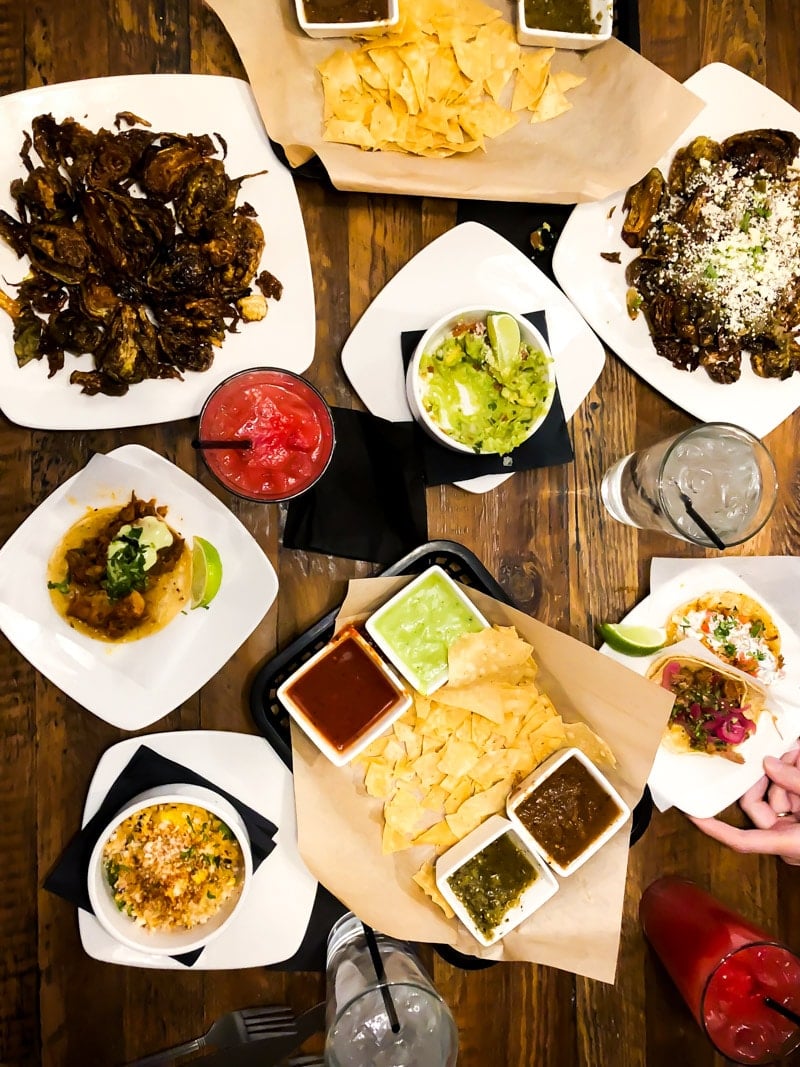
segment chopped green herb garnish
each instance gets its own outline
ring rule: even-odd
[[[134,527],[126,534],[115,537],[115,543],[123,545],[109,557],[107,564],[104,586],[110,601],[116,600],[128,595],[134,590],[143,590],[146,584],[144,547],[139,542],[142,532],[142,527]]]
[[[65,595],[69,593],[70,585],[69,576],[60,582],[48,582],[47,585],[48,589],[55,590]]]

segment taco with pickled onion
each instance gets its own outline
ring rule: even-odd
[[[731,591],[710,591],[674,610],[666,624],[667,641],[671,644],[687,638],[698,640],[718,658],[768,685],[781,676],[784,664],[779,630],[764,606],[748,595]]]
[[[737,750],[756,731],[758,719],[765,706],[765,697],[759,685],[719,664],[681,654],[663,656],[651,665],[646,675],[674,695],[674,703],[663,741],[674,751],[690,751],[719,756],[736,763],[743,763],[744,759]]]
[[[174,619],[190,598],[192,574],[192,554],[185,541],[166,521],[167,507],[139,499],[134,494],[124,506],[92,509],[67,530],[51,556],[47,570],[47,582],[53,606],[72,628],[90,637],[110,642],[125,642],[141,639],[161,629]]]

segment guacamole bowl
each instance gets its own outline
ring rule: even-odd
[[[449,449],[466,453],[507,455],[530,438],[539,428],[549,412],[555,389],[554,365],[547,343],[537,329],[523,317],[503,309],[469,306],[452,311],[435,322],[420,339],[406,372],[406,394],[413,417],[432,438]]]

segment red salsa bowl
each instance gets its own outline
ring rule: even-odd
[[[282,502],[298,496],[317,482],[329,465],[333,452],[335,437],[331,410],[317,389],[300,376],[286,370],[264,367],[237,372],[219,384],[206,400],[199,417],[199,436],[202,441],[251,441],[248,448],[203,448],[203,457],[210,472],[225,489],[241,498],[261,502]]]

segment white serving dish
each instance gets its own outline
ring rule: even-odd
[[[209,788],[182,782],[148,790],[140,794],[118,812],[101,833],[92,851],[88,867],[88,894],[95,917],[106,932],[127,947],[155,955],[179,955],[203,948],[227,929],[236,916],[249,894],[253,873],[253,868],[249,837],[244,823],[236,809],[227,799]],[[118,909],[105,873],[102,855],[105,844],[115,829],[129,817],[146,808],[171,803],[195,805],[222,819],[234,835],[242,853],[244,868],[243,880],[239,891],[225,902],[207,922],[185,930],[164,931],[148,930]]]
[[[352,331],[342,350],[343,370],[370,413],[394,423],[412,419],[406,396],[400,333],[424,328],[458,304],[508,307],[521,315],[543,309],[547,317],[549,344],[565,417],[568,422],[598,378],[605,361],[604,347],[562,291],[515,246],[490,228],[476,222],[465,222],[444,233],[415,255],[376,296]],[[472,493],[489,492],[512,475],[495,473],[454,483]]]
[[[297,18],[300,27],[309,37],[317,38],[351,37],[355,36],[379,34],[398,24],[399,18],[399,0],[388,0],[389,17],[385,19],[371,21],[322,23],[309,21],[306,17],[303,0],[295,0],[295,6]]]
[[[630,369],[670,401],[703,422],[729,422],[743,427],[762,439],[800,406],[800,373],[784,381],[760,378],[753,372],[749,359],[744,357],[739,381],[723,385],[712,381],[703,369],[689,372],[675,368],[669,360],[657,354],[643,314],[632,322],[626,309],[626,267],[641,251],[629,248],[621,239],[625,189],[602,201],[578,205],[568,219],[554,252],[553,270],[561,288],[594,331]],[[659,160],[652,161],[666,175],[676,151],[689,144],[694,137],[704,135],[720,141],[735,133],[758,128],[783,128],[800,136],[800,112],[762,84],[724,63],[713,63],[700,69],[683,84],[707,104]],[[601,257],[603,253],[620,253],[620,263],[613,263]]]
[[[517,927],[548,901],[559,890],[558,882],[540,856],[521,837],[512,823],[499,815],[493,815],[436,860],[436,879],[437,887],[462,923],[482,946],[490,947]],[[476,927],[469,913],[450,887],[448,879],[469,860],[492,842],[507,833],[511,834],[538,875],[537,879],[522,895],[518,904],[507,912],[501,923],[488,938]]]
[[[525,12],[525,0],[518,0],[517,29],[517,39],[520,44],[538,47],[551,47],[575,50],[588,50],[608,40],[612,34],[613,18],[613,0],[590,0],[590,9],[592,18],[598,21],[599,29],[597,33],[587,34],[536,28],[527,23]]]
[[[581,867],[612,838],[631,816],[630,808],[610,783],[585,754],[579,748],[567,748],[556,752],[525,778],[507,800],[507,815],[519,835],[528,847],[540,853],[549,866],[563,877],[568,877]],[[618,814],[605,831],[567,865],[563,865],[549,855],[546,849],[525,826],[516,814],[516,809],[549,777],[571,758],[578,760],[591,776],[611,798],[618,809]]]
[[[710,590],[727,590],[744,593],[764,605],[780,633],[785,664],[784,675],[767,686],[768,702],[757,723],[757,729],[737,750],[745,761],[741,764],[701,752],[675,752],[662,743],[658,748],[648,782],[656,804],[661,811],[673,806],[694,817],[705,818],[714,816],[734,802],[763,775],[763,761],[766,756],[780,757],[800,734],[800,638],[767,597],[740,576],[735,569],[751,561],[730,556],[723,561],[682,561],[685,567],[657,586],[620,621],[626,624],[662,627],[676,608]],[[699,642],[689,641],[667,647],[647,657],[631,657],[615,651],[605,644],[600,647],[600,652],[645,676],[652,663],[674,649],[677,655],[682,648],[696,655],[713,657]]]
[[[476,607],[454,580],[439,565],[433,565],[425,570],[391,598],[368,618],[365,625],[367,632],[372,640],[404,678],[421,694],[429,695],[445,684],[448,678],[448,670],[447,666],[431,681],[425,682],[418,674],[395,650],[386,640],[378,629],[381,620],[396,603],[405,599],[433,573],[437,574],[451,592],[472,614],[485,628],[489,628],[491,624]]]
[[[357,631],[348,628],[335,637],[284,681],[277,691],[277,697],[297,724],[322,753],[336,766],[343,766],[352,760],[374,740],[386,731],[411,705],[413,699],[402,682],[389,667],[385,664]],[[292,698],[288,691],[294,683],[328,655],[338,645],[345,635],[355,640],[398,693],[396,704],[388,709],[374,725],[345,750],[338,751],[307,717],[303,710]],[[358,694],[352,693],[354,700]]]
[[[236,919],[204,949],[191,971],[238,970],[272,965],[292,958],[300,947],[310,922],[319,885],[299,856],[292,774],[263,737],[208,729],[176,731],[129,738],[109,747],[100,759],[88,789],[82,819],[84,827],[100,808],[112,786],[142,744],[204,777],[278,826],[273,849],[253,874],[250,893],[237,910]],[[174,958],[130,948],[107,933],[92,913],[78,908],[78,924],[82,948],[91,958],[115,965],[186,973],[187,966]]]
[[[530,439],[543,423],[550,409],[555,391],[555,375],[549,346],[537,329],[523,316],[505,309],[468,306],[450,311],[439,319],[424,333],[415,350],[406,373],[406,395],[412,415],[428,434],[436,441],[453,450],[474,455],[475,451],[471,446],[461,443],[448,434],[431,418],[424,405],[424,384],[419,374],[419,365],[424,354],[437,348],[458,323],[465,322],[485,321],[488,315],[502,312],[512,316],[519,325],[521,340],[543,351],[548,358],[548,381],[552,388],[551,396],[540,418],[533,423],[525,440]]]
[[[16,212],[9,188],[12,179],[26,175],[17,152],[34,116],[50,112],[58,122],[71,115],[91,129],[113,128],[115,113],[127,109],[150,121],[155,131],[222,135],[227,143],[226,170],[231,176],[254,174],[244,182],[240,199],[254,206],[267,241],[260,269],[269,269],[284,285],[281,300],[269,300],[269,312],[263,320],[247,324],[227,337],[212,366],[206,372],[185,371],[183,380],[147,380],[135,385],[122,397],[84,395],[78,386],[68,384],[71,370],[88,370],[87,356],[66,355],[65,368],[49,379],[47,360],[33,361],[19,369],[12,353],[13,320],[0,314],[0,340],[6,353],[0,363],[0,408],[11,421],[27,427],[60,430],[116,428],[170,422],[197,415],[211,390],[235,370],[263,365],[265,351],[281,367],[301,374],[313,361],[316,329],[313,284],[305,229],[292,174],[277,158],[267,137],[251,87],[245,80],[213,75],[145,74],[98,78],[42,86],[0,97],[0,136],[7,150],[0,159],[0,209]],[[12,286],[26,276],[28,258],[18,259],[11,248],[0,240],[0,275]]]
[[[277,576],[263,549],[231,511],[192,476],[148,448],[132,444],[93,456],[85,468],[56,488],[27,518],[0,550],[0,629],[33,666],[69,696],[98,717],[125,731],[141,730],[179,706],[215,675],[250,635],[272,605],[278,590]],[[209,608],[179,613],[167,627],[140,640],[112,644],[75,631],[54,609],[46,583],[47,561],[66,531],[92,507],[123,506],[134,490],[140,499],[154,499],[168,507],[168,522],[187,539],[202,535],[219,550],[223,565],[223,584]]]

